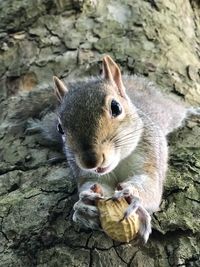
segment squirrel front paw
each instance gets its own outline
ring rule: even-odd
[[[83,191],[79,194],[79,201],[77,201],[74,205],[73,209],[74,207],[73,221],[77,223],[81,226],[85,228],[96,229],[100,229],[99,211],[98,210],[96,206],[96,201],[103,198],[102,194],[102,190],[101,190],[99,185],[95,184],[94,185],[90,187],[90,189]]]
[[[135,213],[139,215],[140,223],[139,236],[141,240],[145,243],[146,243],[148,239],[151,232],[151,217],[147,210],[143,207],[141,199],[140,199],[138,190],[132,185],[128,183],[122,183],[117,186],[117,189],[114,194],[113,199],[118,199],[122,197],[126,199],[129,204],[129,205],[124,214],[124,219],[134,214]]]
[[[128,203],[130,203],[132,199],[132,198],[139,197],[139,195],[138,191],[134,186],[130,184],[125,182],[126,183],[122,183],[118,184],[114,194],[113,199],[117,199],[122,198],[122,197],[126,199]]]

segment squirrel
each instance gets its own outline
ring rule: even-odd
[[[146,243],[151,232],[151,214],[159,210],[168,163],[168,156],[167,135],[182,125],[189,113],[195,113],[196,109],[189,109],[169,96],[159,91],[153,84],[143,77],[122,75],[119,67],[109,55],[103,56],[102,76],[79,80],[66,85],[59,78],[54,77],[55,92],[60,104],[56,115],[49,120],[44,119],[41,123],[41,129],[46,138],[58,144],[64,151],[73,174],[77,182],[79,194],[79,199],[74,205],[73,220],[86,228],[100,229],[99,213],[94,201],[101,198],[110,198],[117,199],[123,197],[127,199],[129,206],[124,215],[124,219],[134,213],[139,214],[140,222],[139,236]],[[101,189],[101,194],[93,189],[98,185]]]

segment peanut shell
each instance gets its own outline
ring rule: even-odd
[[[99,200],[97,203],[98,208],[100,213],[100,217],[101,225],[105,233],[109,236],[114,240],[122,242],[128,242],[135,238],[136,237],[139,230],[139,223],[140,225],[139,216],[135,214],[123,220],[125,210],[128,208],[128,204],[126,200],[122,198],[118,200]]]

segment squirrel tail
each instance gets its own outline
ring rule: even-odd
[[[37,119],[30,119],[27,123],[25,134],[29,135],[34,134],[38,134],[38,142],[42,145],[50,147],[53,147],[58,150],[62,151],[63,149],[63,141],[61,135],[57,130],[58,119],[56,114],[52,112],[44,116],[41,120]]]

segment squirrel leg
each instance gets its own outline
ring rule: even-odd
[[[119,185],[118,183],[117,189],[114,194],[113,199],[117,199],[122,197],[126,198],[129,203],[128,199],[134,197],[139,197],[139,195],[138,191],[133,185],[125,183],[120,183]]]
[[[99,215],[97,207],[89,204],[85,204],[82,200],[78,200],[80,201],[76,202],[73,208],[74,208],[73,221],[79,224],[85,228],[98,229],[100,228]]]
[[[88,190],[82,191],[79,195],[80,200],[84,201],[85,199],[86,201],[89,200],[94,201],[99,199],[103,199],[103,195],[102,197],[101,193],[94,192],[91,188]]]
[[[113,199],[117,199],[121,197],[125,198],[129,204],[129,205],[124,214],[124,219],[130,216],[136,212],[139,216],[140,220],[140,224],[139,235],[143,242],[146,243],[148,239],[151,232],[151,217],[149,213],[147,211],[142,205],[138,190],[132,185],[127,183],[122,183],[117,186],[118,191],[116,189]]]
[[[146,243],[148,239],[151,232],[152,232],[151,227],[151,217],[149,213],[147,211],[141,204],[140,202],[141,202],[139,198],[135,197],[133,197],[129,206],[125,212],[124,215],[124,219],[130,216],[131,216],[131,214],[135,213],[139,215],[140,223],[139,235],[145,244]]]
[[[82,200],[77,201],[74,205],[73,209],[75,210],[73,211],[77,211],[81,213],[88,214],[88,216],[93,217],[97,216],[98,214],[98,210],[96,206],[84,203]]]
[[[82,227],[88,229],[99,230],[100,228],[100,222],[98,216],[94,217],[87,216],[83,216],[83,214],[78,210],[77,209],[74,213],[72,218],[74,222],[78,224]]]
[[[98,210],[96,206],[96,201],[103,198],[102,193],[103,192],[98,192],[97,188],[97,186],[99,190],[100,185],[94,184],[92,186],[90,185],[88,189],[81,191],[79,195],[79,199],[80,200],[75,203],[73,209],[74,207],[73,221],[74,221],[79,224],[83,227],[85,228],[96,229],[100,229],[99,211]]]
[[[151,227],[151,217],[145,208],[144,208],[140,205],[136,211],[136,212],[139,216],[140,220],[140,225],[139,234],[141,238],[144,242],[145,244],[148,240],[149,236],[151,233],[152,232]]]

